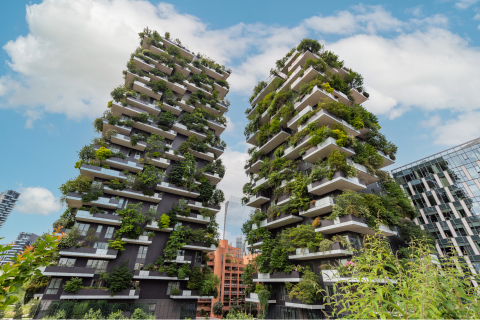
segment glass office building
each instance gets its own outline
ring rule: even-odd
[[[479,138],[409,164],[392,171],[393,176],[408,194],[419,213],[419,217],[414,220],[422,229],[427,230],[437,239],[436,247],[441,256],[449,253],[453,244],[459,255],[464,256],[471,262],[474,269],[479,273],[480,270],[480,139]]]
[[[241,229],[243,225],[248,219],[250,214],[253,210],[245,205],[242,204],[241,198],[233,196],[230,196],[229,201],[226,202],[225,210],[224,225],[224,230],[223,239],[228,240],[229,243],[235,243],[238,248],[242,248],[242,254],[244,254],[245,246],[239,247],[237,242],[237,238],[241,238],[244,239]]]

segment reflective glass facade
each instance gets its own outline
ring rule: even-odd
[[[226,204],[225,209],[224,226],[224,230],[223,239],[228,240],[229,243],[235,243],[238,248],[244,249],[244,243],[240,248],[237,242],[237,238],[243,238],[242,234],[241,229],[243,225],[248,219],[250,214],[253,210],[249,207],[241,203],[241,198],[230,196],[229,200]],[[244,253],[244,250],[241,251]]]
[[[20,193],[17,192],[12,190],[8,190],[0,194],[0,229],[2,228],[11,212],[12,212],[15,205],[19,198],[20,194]]]
[[[393,176],[408,194],[420,215],[415,221],[424,229],[429,231],[437,240],[437,249],[440,255],[448,254],[452,244],[456,247],[459,254],[468,257],[476,271],[480,272],[480,142],[480,138],[399,168],[392,171]]]

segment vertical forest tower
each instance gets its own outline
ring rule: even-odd
[[[228,79],[230,72],[207,57],[191,52],[177,38],[174,42],[167,31],[163,37],[147,28],[140,34],[140,45],[131,56],[123,73],[125,82],[111,92],[112,99],[103,115],[94,121],[94,128],[102,135],[80,150],[79,159],[75,166],[81,172],[78,177],[67,182],[60,187],[69,210],[54,224],[65,227],[67,234],[61,241],[57,266],[42,269],[43,275],[50,277],[47,286],[36,294],[43,298],[35,318],[53,315],[64,309],[68,318],[81,318],[90,310],[101,312],[100,318],[105,318],[118,311],[129,317],[136,312],[144,317],[154,317],[158,319],[195,318],[197,299],[210,299],[218,294],[215,277],[206,265],[207,253],[216,249],[219,241],[215,216],[224,200],[223,192],[216,187],[226,173],[220,157],[227,146],[219,137],[226,128],[224,113],[228,110],[229,101],[224,99],[229,90]]]
[[[363,87],[363,76],[345,67],[333,52],[327,51],[315,40],[305,39],[282,59],[278,60],[267,81],[258,82],[250,99],[251,107],[245,111],[249,120],[245,130],[247,141],[251,146],[245,169],[250,181],[244,187],[246,205],[255,208],[255,212],[243,227],[248,243],[247,248],[262,253],[246,269],[243,282],[248,285],[247,301],[264,303],[266,318],[297,319],[324,318],[324,312],[331,312],[324,304],[332,292],[332,284],[343,279],[351,257],[361,249],[364,235],[374,234],[376,229],[388,237],[393,249],[398,248],[399,238],[402,228],[419,228],[410,221],[416,214],[409,201],[389,175],[381,169],[393,163],[397,148],[381,134],[377,118],[360,105],[370,97]],[[327,297],[301,289],[302,280],[315,280],[327,293]],[[262,298],[261,291],[269,293]],[[291,291],[304,293],[290,295]]]

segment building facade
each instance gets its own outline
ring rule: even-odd
[[[223,311],[229,311],[232,303],[236,303],[241,304],[245,302],[244,285],[241,278],[245,266],[244,259],[240,257],[241,253],[241,249],[237,247],[233,247],[227,240],[220,240],[220,244],[215,252],[209,252],[209,260],[207,264],[220,279],[219,298],[198,301],[197,312],[197,317],[204,317],[208,313],[211,318],[218,318],[218,316],[213,315],[212,307],[215,302],[221,301],[223,304]]]
[[[453,245],[460,256],[465,256],[477,273],[480,271],[480,140],[476,139],[398,168],[392,171],[393,176],[409,196],[419,214],[415,221],[423,229],[431,233],[437,240],[436,248],[440,256],[448,254]]]
[[[367,222],[366,217],[340,213],[335,218],[325,219],[333,214],[334,206],[342,196],[342,204],[350,201],[357,193],[367,201],[380,202],[378,196],[372,193],[365,193],[367,187],[381,180],[384,184],[393,182],[387,173],[381,169],[394,163],[396,147],[380,133],[377,118],[361,106],[369,97],[362,87],[363,79],[360,75],[345,67],[335,54],[325,50],[316,40],[304,39],[299,45],[276,63],[277,68],[266,81],[259,82],[250,99],[252,108],[245,110],[249,121],[246,127],[247,143],[254,146],[248,150],[250,156],[244,168],[251,179],[244,187],[246,205],[255,209],[255,213],[245,226],[247,230],[248,249],[261,254],[257,264],[257,273],[252,274],[254,283],[263,284],[270,294],[265,318],[270,319],[313,319],[324,318],[324,312],[331,313],[332,309],[324,305],[324,298],[313,297],[314,302],[289,297],[289,286],[298,284],[309,269],[317,277],[320,285],[329,295],[333,295],[333,284],[340,280],[338,268],[350,261],[356,249],[361,249],[363,234],[374,234],[373,226]],[[380,217],[379,228],[395,250],[398,234],[394,225]],[[298,237],[312,238],[310,248],[294,246],[295,241],[301,242]],[[259,302],[258,294],[253,293],[254,288],[246,288],[250,292],[245,301]],[[328,249],[317,246],[321,239],[332,241]],[[386,197],[391,196],[382,189]]]
[[[220,210],[223,194],[217,187],[226,172],[220,158],[226,146],[219,136],[226,128],[226,120],[223,114],[228,110],[229,102],[225,97],[229,90],[227,80],[231,73],[212,60],[189,50],[178,40],[172,41],[167,31],[163,37],[147,28],[140,34],[140,46],[133,52],[124,72],[124,83],[111,92],[112,99],[104,116],[95,120],[94,127],[102,136],[80,150],[77,165],[81,174],[74,181],[82,181],[83,187],[64,184],[64,197],[74,221],[66,221],[68,236],[74,238],[76,245],[63,244],[59,252],[60,258],[56,266],[44,268],[43,274],[51,277],[47,286],[36,295],[43,298],[34,318],[53,316],[61,310],[66,310],[68,318],[82,318],[87,309],[100,309],[105,319],[111,312],[122,311],[128,318],[137,308],[155,315],[155,319],[179,319],[195,317],[198,299],[212,299],[212,291],[200,296],[201,285],[208,275],[203,274],[190,284],[191,274],[207,262],[206,253],[215,249],[219,239],[218,226],[214,217]],[[119,292],[111,295],[112,283],[99,277],[105,272],[108,276],[126,266],[133,280]],[[82,278],[82,284],[78,291],[67,291],[62,287],[73,277]]]
[[[20,194],[20,193],[17,192],[12,190],[7,190],[7,191],[0,193],[0,229],[2,228],[11,212],[12,212],[15,205],[19,198]]]
[[[230,196],[229,200],[225,203],[224,229],[223,239],[227,239],[230,243],[234,243],[240,248],[236,242],[238,237],[242,237],[241,227],[248,219],[251,212],[252,212],[252,208],[245,206],[240,198],[234,196]]]
[[[30,233],[20,232],[17,238],[12,245],[12,248],[3,253],[4,255],[0,256],[0,265],[3,265],[7,263],[12,261],[11,259],[20,253],[25,250],[26,246],[30,246],[36,240],[38,236],[36,234]]]

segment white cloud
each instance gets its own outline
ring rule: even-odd
[[[417,5],[419,6],[412,7],[405,10],[405,12],[413,15],[414,16],[418,17],[422,15],[423,13],[423,5]]]
[[[20,192],[21,194],[18,202],[15,208],[16,211],[27,214],[33,214],[48,215],[52,213],[58,212],[61,208],[59,199],[54,196],[51,191],[45,188],[41,187],[29,187],[23,188]]]
[[[429,119],[422,121],[421,120],[421,125],[424,127],[434,127],[438,126],[441,122],[441,117],[438,115],[434,115]]]
[[[473,19],[476,20],[480,20],[480,14],[476,14]]]
[[[474,111],[472,112],[468,112],[461,114],[455,119],[447,120],[443,125],[437,125],[433,131],[432,135],[434,138],[434,144],[441,145],[457,145],[474,139],[480,137],[480,128],[479,123],[480,115],[480,111]]]
[[[479,0],[460,0],[455,3],[455,7],[459,9],[466,9],[472,5],[476,4]]]

